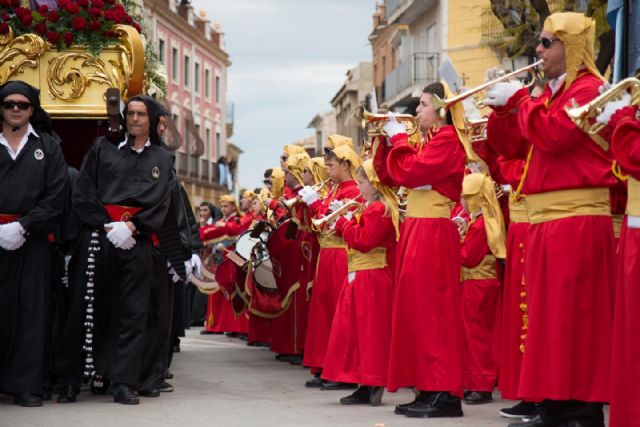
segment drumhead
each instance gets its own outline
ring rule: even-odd
[[[253,272],[253,276],[256,284],[270,291],[277,291],[277,285],[275,277],[273,273],[273,269],[272,264],[270,259],[266,259],[256,267]]]

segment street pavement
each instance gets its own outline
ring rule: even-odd
[[[176,387],[173,393],[162,393],[159,398],[142,398],[139,406],[113,404],[111,396],[94,396],[83,390],[75,404],[56,404],[55,399],[40,408],[23,408],[13,405],[11,396],[0,396],[0,427],[42,426],[51,427],[151,426],[226,427],[245,426],[278,427],[325,426],[356,427],[441,426],[506,427],[509,421],[499,416],[498,410],[513,403],[496,400],[489,404],[475,406],[463,405],[465,417],[449,419],[411,419],[393,414],[394,405],[412,400],[412,392],[408,390],[384,394],[382,406],[340,406],[338,400],[352,391],[323,391],[305,388],[304,383],[310,376],[307,370],[277,361],[268,349],[247,347],[246,342],[221,335],[199,336],[199,328],[192,328],[182,340],[182,351],[176,354],[172,370],[175,376],[170,382]]]

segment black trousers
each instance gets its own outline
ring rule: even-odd
[[[42,394],[45,371],[45,350],[47,334],[48,303],[50,291],[50,251],[46,233],[31,234],[21,249],[13,251],[0,250],[0,388],[3,392]]]
[[[605,427],[604,419],[603,404],[573,400],[566,401],[548,400],[544,400],[538,406],[539,412],[542,420],[545,426],[555,427],[561,425],[570,425],[571,421],[582,427]]]

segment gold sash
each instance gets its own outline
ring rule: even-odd
[[[496,263],[496,257],[491,254],[487,254],[480,263],[480,264],[472,268],[468,268],[463,266],[461,270],[461,281],[470,280],[476,280],[495,279],[497,278]]]
[[[412,189],[407,196],[407,206],[406,217],[413,218],[450,218],[451,214],[451,210],[455,203],[435,190],[420,190]]]
[[[632,216],[640,217],[640,181],[637,180],[629,176],[628,183],[628,191],[627,210],[627,215]]]
[[[515,223],[529,223],[529,217],[527,211],[526,205],[523,197],[517,199],[510,196],[509,199],[509,214],[510,222]]]
[[[386,253],[386,248],[382,247],[377,247],[366,253],[360,252],[353,249],[349,249],[348,254],[348,271],[353,272],[365,270],[378,269],[384,268],[387,264]]]
[[[531,223],[534,224],[576,216],[611,216],[609,199],[610,195],[608,188],[585,188],[583,189],[572,189],[526,195],[525,202]]]
[[[347,245],[346,245],[341,237],[334,235],[329,235],[324,233],[318,234],[318,240],[320,248],[342,248],[347,249]]]

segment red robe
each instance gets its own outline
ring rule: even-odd
[[[608,401],[611,334],[613,315],[613,272],[614,242],[611,216],[603,215],[583,215],[540,222],[530,226],[524,260],[524,279],[527,287],[529,321],[518,394],[521,399],[532,401],[547,399],[598,402]],[[582,72],[568,88],[560,88],[554,97],[548,85],[539,100],[531,100],[525,88],[512,96],[506,106],[497,108],[488,121],[488,140],[495,150],[507,158],[525,159],[530,155],[522,193],[530,195],[568,189],[607,188],[615,184],[609,156],[569,119],[564,109],[573,98],[581,105],[597,96],[601,81],[590,73]]]
[[[336,234],[342,235],[349,248],[365,253],[377,248],[386,248],[387,267],[363,270],[351,273],[352,281],[346,277],[337,305],[330,333],[322,378],[338,382],[354,383],[370,386],[385,386],[387,382],[389,347],[391,335],[391,308],[393,293],[393,272],[389,261],[393,260],[395,243],[395,231],[390,217],[385,214],[386,207],[380,202],[373,202],[367,207],[358,221],[354,218],[349,222],[344,217],[339,219],[335,226]]]
[[[610,413],[610,427],[635,427],[640,426],[640,372],[637,365],[640,358],[640,284],[640,228],[629,228],[625,220],[620,239],[618,257],[612,363]],[[616,160],[626,173],[640,181],[640,123],[635,117],[636,108],[628,107],[614,114],[609,124],[609,128],[615,128],[611,141],[611,148]],[[639,194],[630,193],[630,197],[640,198]]]
[[[495,261],[492,272],[496,275],[492,278],[471,278],[462,281],[462,301],[466,348],[465,359],[465,389],[475,391],[492,392],[496,385],[498,370],[498,360],[500,328],[500,302],[501,292]],[[486,255],[491,255],[484,224],[484,219],[481,215],[474,220],[468,228],[462,247],[462,266],[471,269],[480,265]]]
[[[205,330],[212,332],[224,332],[247,333],[248,325],[248,317],[246,313],[242,313],[236,317],[229,300],[225,298],[222,292],[218,292],[209,295],[205,323]],[[234,213],[231,217],[224,219],[225,225],[221,227],[216,227],[215,224],[205,226],[200,228],[200,235],[201,239],[204,243],[221,238],[225,236],[233,237],[238,235],[245,231],[246,224],[243,225],[242,221]],[[228,290],[234,290],[237,277],[236,265],[223,256],[223,261],[216,269],[216,280],[220,286]]]
[[[458,231],[450,218],[408,218],[402,223],[400,239],[397,245],[397,257],[392,315],[392,333],[387,387],[391,392],[403,387],[413,387],[425,391],[448,391],[462,396],[463,384],[463,356],[464,346],[461,305],[460,278],[460,239]],[[444,126],[437,131],[431,140],[420,151],[409,145],[406,133],[392,137],[393,148],[380,143],[374,158],[374,166],[379,176],[386,176],[385,180],[410,188],[431,185],[432,189],[454,202],[459,202],[465,166],[465,154],[453,126]]]
[[[308,367],[321,369],[323,367],[328,340],[337,303],[341,290],[348,273],[347,268],[347,252],[345,248],[320,248],[311,296],[305,343],[305,350],[303,364]],[[355,181],[350,180],[334,186],[328,196],[323,202],[319,201],[310,206],[313,216],[320,217],[327,213],[331,202],[335,200],[355,199],[360,194]]]

